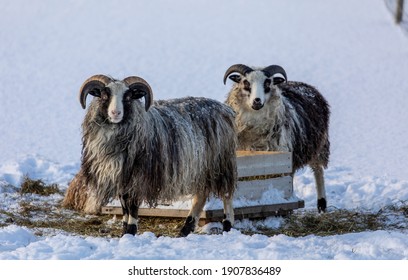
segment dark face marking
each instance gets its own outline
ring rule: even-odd
[[[130,103],[132,100],[132,93],[131,91],[127,91],[124,95],[123,100],[123,102],[128,103]]]
[[[264,91],[265,93],[269,93],[271,89],[270,87],[271,85],[271,81],[270,79],[266,79],[264,83]]]
[[[247,92],[251,92],[251,86],[249,81],[248,80],[244,80],[243,82],[244,90],[249,91]]]
[[[100,98],[103,100],[101,101],[107,102],[109,100],[110,96],[110,89],[108,88],[103,89],[100,93]]]
[[[109,88],[105,88],[100,91],[99,92],[98,96],[94,95],[94,96],[98,97],[98,102],[99,102],[102,109],[103,110],[98,110],[98,115],[99,115],[101,119],[99,121],[103,122],[105,120],[109,118],[108,113],[108,108],[110,101],[111,97]]]

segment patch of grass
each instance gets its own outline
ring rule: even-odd
[[[122,223],[121,219],[116,219],[110,215],[89,215],[77,212],[60,207],[60,202],[53,202],[49,203],[42,200],[38,200],[34,197],[29,200],[23,200],[19,202],[19,210],[11,212],[0,210],[0,228],[12,224],[33,229],[36,235],[42,236],[50,232],[58,232],[63,231],[75,235],[101,237],[120,237],[122,233]],[[184,222],[184,219],[170,218],[146,217],[140,217],[139,222],[139,234],[147,231],[152,232],[158,236],[167,236],[174,237],[178,236],[179,231]]]
[[[41,196],[49,195],[60,192],[56,184],[47,185],[40,180],[32,180],[26,176],[23,181],[20,192],[23,198],[19,203],[20,207],[18,211],[9,212],[0,209],[0,227],[14,224],[31,228],[39,235],[47,235],[54,231],[63,231],[74,235],[104,237],[121,237],[122,223],[120,218],[114,219],[112,215],[87,215],[60,207],[60,201],[50,200],[45,201]],[[376,213],[360,211],[353,211],[338,209],[331,209],[328,213],[319,214],[315,211],[300,209],[285,217],[283,222],[279,228],[273,229],[262,227],[240,230],[244,234],[263,234],[269,236],[283,234],[294,237],[298,237],[310,235],[325,236],[376,230],[406,230],[408,226],[408,202],[402,202],[395,205],[387,207]],[[180,230],[184,223],[184,218],[140,217],[138,233],[151,232],[158,236],[177,237]],[[26,198],[23,194],[37,194]]]
[[[180,230],[184,224],[185,219],[179,218],[170,218],[148,217],[141,217],[139,220],[139,226],[140,232],[147,232],[145,231],[153,232],[157,237],[161,236],[178,237]]]
[[[52,209],[43,207],[25,205],[20,215],[16,215],[9,213],[4,214],[10,217],[4,224],[0,224],[0,226],[5,226],[10,223],[35,229],[37,235],[41,235],[50,229],[67,232],[75,235],[101,237],[120,237],[122,233],[122,223],[121,219],[115,220],[111,215],[91,216],[63,209]],[[178,236],[179,230],[185,220],[179,219],[148,217],[141,217],[139,221],[139,229],[138,233],[148,232],[152,232],[157,236],[167,236],[174,237]],[[34,219],[33,211],[40,215],[39,211],[42,211],[42,215],[47,212],[47,216],[41,219]],[[26,215],[28,211],[30,214]]]
[[[329,213],[318,214],[315,212],[295,213],[287,217],[285,224],[274,232],[267,233],[267,235],[281,233],[289,236],[296,237],[310,235],[325,236],[342,234],[382,229],[382,219],[379,214],[366,213],[362,213],[351,211],[341,210],[337,210]]]
[[[22,217],[29,218],[30,218],[37,214],[45,213],[46,211],[50,211],[49,207],[45,204],[40,206],[29,203],[31,202],[26,201],[22,201],[19,203],[20,207],[19,213]]]
[[[42,235],[54,231],[64,231],[74,235],[106,237],[119,237],[122,233],[122,223],[121,219],[114,220],[112,215],[103,215],[99,216],[93,215],[88,215],[70,210],[61,207],[61,201],[52,200],[44,200],[43,196],[49,196],[53,194],[58,194],[65,195],[59,189],[57,184],[46,185],[42,180],[34,180],[24,175],[19,191],[20,197],[18,210],[8,211],[0,209],[0,228],[12,224],[23,226],[33,229],[37,235]],[[168,218],[164,219],[155,217],[141,217],[139,220],[139,233],[147,231],[153,232],[158,236],[162,235],[176,237],[185,219],[176,219]],[[31,196],[25,196],[28,194],[34,194]]]
[[[61,195],[61,191],[59,189],[57,184],[46,185],[42,180],[34,180],[28,177],[29,176],[24,176],[22,181],[20,190],[20,194],[25,194],[29,193],[36,194],[44,196],[48,196],[53,194],[60,193]]]
[[[314,211],[308,211],[296,212],[284,218],[285,220],[281,227],[275,229],[263,228],[259,228],[255,230],[241,230],[242,233],[247,235],[258,234],[263,234],[269,236],[284,234],[293,237],[300,237],[309,235],[326,236],[375,230],[386,229],[385,218],[381,213],[375,214],[341,210],[337,210],[329,213],[319,214]],[[110,215],[92,216],[86,215],[69,210],[52,207],[31,206],[27,203],[21,213],[25,215],[17,215],[9,213],[2,213],[8,216],[10,221],[14,224],[35,229],[38,235],[42,235],[44,231],[51,229],[63,231],[77,235],[85,236],[108,237],[121,237],[122,225],[121,219],[115,219]],[[140,217],[138,233],[151,232],[158,236],[162,236],[177,237],[185,219],[177,218]],[[38,216],[44,215],[44,218],[38,219],[31,218]],[[27,214],[27,212],[36,214]]]
[[[408,217],[408,201],[403,201],[398,205],[390,206],[386,207],[386,210],[390,210],[394,212],[398,212],[401,213],[404,217]]]
[[[404,206],[406,207],[402,207],[401,210],[405,217],[408,217],[408,206]]]
[[[286,174],[273,174],[269,175],[260,175],[254,176],[240,177],[239,176],[238,181],[250,181],[261,180],[265,180],[269,179],[278,178],[284,176],[286,176]]]
[[[14,223],[15,215],[12,213],[0,209],[0,217],[2,216],[4,217],[0,223],[0,227],[3,227],[7,225],[7,224],[11,224]]]

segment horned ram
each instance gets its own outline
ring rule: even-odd
[[[153,208],[161,201],[172,201],[184,195],[193,195],[192,207],[180,232],[180,236],[185,236],[194,231],[207,198],[211,195],[221,198],[224,202],[224,210],[223,231],[229,231],[234,223],[232,199],[237,183],[236,158],[235,154],[237,142],[235,130],[234,113],[230,107],[220,102],[211,99],[189,97],[169,100],[153,101],[153,95],[150,85],[140,77],[132,76],[119,81],[104,75],[95,75],[85,81],[80,90],[79,97],[82,107],[86,109],[86,99],[89,94],[95,97],[90,104],[82,125],[83,133],[82,164],[77,179],[81,185],[87,185],[89,192],[88,203],[95,204],[84,207],[102,206],[114,197],[119,197],[123,212],[123,234],[137,234],[138,209],[143,201]]]
[[[328,103],[318,90],[312,86],[301,82],[287,81],[287,76],[285,71],[281,66],[273,65],[263,68],[256,67],[252,68],[242,64],[236,64],[228,68],[224,76],[224,85],[228,77],[234,83],[227,96],[226,103],[232,107],[236,113],[236,121],[238,137],[238,148],[245,150],[290,151],[293,155],[293,174],[299,169],[308,164],[313,171],[317,190],[317,207],[320,212],[326,210],[327,204],[324,180],[324,170],[328,164],[330,152],[329,131],[329,123],[330,109]]]

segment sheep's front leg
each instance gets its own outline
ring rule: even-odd
[[[199,220],[199,217],[203,209],[207,197],[206,195],[202,195],[196,194],[193,198],[193,204],[191,209],[185,221],[185,223],[179,234],[179,236],[184,237],[194,231]]]
[[[223,231],[230,231],[234,223],[234,211],[232,203],[232,196],[228,195],[225,195],[223,199],[224,209],[224,218],[222,223],[223,225]]]
[[[138,213],[138,209],[139,205],[137,201],[130,200],[127,195],[123,195],[119,197],[121,202],[123,213],[123,220],[122,235],[129,234],[135,235],[137,233]]]

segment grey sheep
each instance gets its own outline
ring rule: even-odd
[[[228,77],[234,82],[225,102],[232,107],[236,113],[236,121],[238,137],[238,148],[245,150],[288,151],[293,152],[293,174],[299,169],[306,165],[311,167],[315,177],[317,192],[317,207],[319,211],[325,211],[327,206],[324,178],[324,169],[328,166],[330,152],[329,131],[329,123],[330,109],[328,103],[316,88],[302,82],[288,81],[285,70],[276,64],[263,68],[257,67],[252,68],[242,64],[234,64],[224,74],[224,85]]]
[[[234,223],[232,199],[237,183],[236,158],[235,153],[237,144],[234,119],[234,114],[230,107],[217,101],[205,98],[195,98],[191,97],[153,102],[153,93],[148,83],[140,77],[132,76],[119,81],[104,75],[95,75],[86,80],[81,87],[79,97],[82,107],[86,109],[86,99],[88,94],[95,97],[91,102],[82,125],[83,137],[81,176],[90,191],[88,207],[105,204],[114,197],[119,197],[123,211],[123,234],[137,234],[138,209],[142,201],[153,207],[160,201],[172,201],[183,195],[193,195],[193,204],[183,227],[180,231],[180,236],[185,236],[194,231],[201,212],[209,195],[214,195],[224,200],[224,211],[223,230],[229,231]]]

